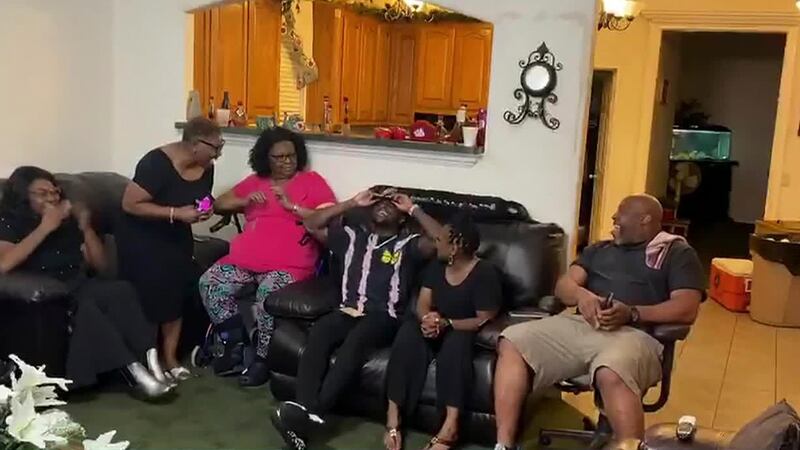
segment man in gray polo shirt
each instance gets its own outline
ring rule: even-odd
[[[617,439],[642,439],[644,432],[644,416],[641,398],[648,389],[660,381],[662,345],[647,333],[649,326],[661,323],[693,324],[705,291],[704,274],[696,253],[684,240],[661,232],[662,207],[655,198],[643,194],[623,199],[614,217],[614,239],[588,247],[557,284],[556,294],[567,306],[577,306],[580,314],[567,314],[513,326],[505,330],[498,345],[498,358],[495,375],[495,407],[497,419],[497,450],[515,449],[518,422],[525,399],[531,390],[537,391],[560,381],[589,374]],[[612,304],[604,305],[608,297],[613,296]]]

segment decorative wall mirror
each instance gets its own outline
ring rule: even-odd
[[[522,60],[518,63],[522,69],[520,80],[521,88],[517,88],[514,92],[514,98],[524,101],[517,109],[516,113],[512,111],[506,111],[503,116],[506,121],[512,124],[520,124],[528,117],[539,120],[548,128],[555,130],[560,127],[560,120],[552,116],[547,110],[547,104],[556,104],[559,100],[555,92],[558,82],[557,72],[563,69],[563,65],[556,61],[555,55],[549,50],[546,43],[542,43],[538,49],[530,54],[527,60]]]

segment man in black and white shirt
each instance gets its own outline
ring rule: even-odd
[[[272,416],[272,422],[290,448],[299,450],[306,449],[305,439],[312,425],[323,423],[322,417],[330,411],[345,388],[351,383],[370,354],[377,349],[391,345],[400,324],[400,320],[410,297],[414,276],[421,266],[435,251],[433,240],[442,233],[442,226],[410,201],[410,197],[388,190],[380,192],[365,191],[350,200],[319,211],[306,220],[306,226],[321,240],[326,243],[342,267],[341,294],[340,308],[324,316],[312,327],[306,347],[299,364],[296,402],[283,402]],[[364,226],[347,225],[336,219],[351,208],[371,206],[371,220]],[[413,216],[420,224],[428,237],[417,234],[402,233],[407,216]],[[328,368],[329,358],[335,350],[337,355],[336,364]]]

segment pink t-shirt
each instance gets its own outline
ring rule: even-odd
[[[245,209],[246,224],[242,233],[235,237],[231,243],[229,254],[219,262],[223,264],[234,264],[244,269],[260,273],[278,270],[290,273],[298,281],[308,278],[314,274],[316,264],[319,257],[319,245],[312,239],[305,239],[306,243],[301,245],[306,232],[300,218],[284,208],[279,202],[271,189],[271,181],[253,174],[244,179],[232,189],[236,197],[245,198],[256,192],[263,192],[268,200],[263,204],[252,204]],[[313,209],[335,202],[335,196],[326,181],[316,171],[299,172],[283,186],[284,191],[291,202],[305,208]]]

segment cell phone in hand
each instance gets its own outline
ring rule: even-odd
[[[212,210],[213,204],[213,200],[211,196],[207,196],[201,200],[196,200],[196,208],[199,213],[206,213]]]
[[[604,300],[600,301],[600,306],[601,310],[605,310],[609,309],[613,306],[614,294],[612,291]]]

